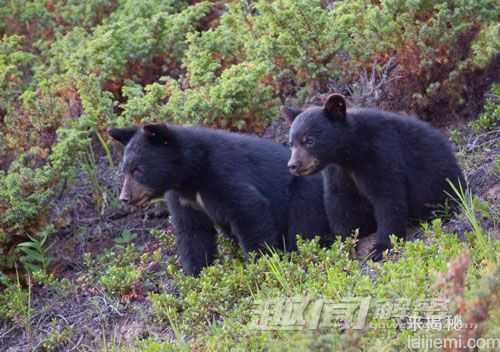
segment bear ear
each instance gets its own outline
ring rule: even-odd
[[[108,135],[115,140],[119,142],[123,145],[127,145],[131,138],[134,136],[138,129],[137,127],[129,127],[125,128],[109,128],[107,131]]]
[[[143,126],[142,130],[145,136],[148,140],[154,144],[167,144],[169,139],[169,130],[166,124],[150,124]]]
[[[296,117],[301,113],[302,113],[302,110],[289,107],[286,106],[282,106],[280,112],[282,117],[283,117],[291,124],[292,124]]]
[[[324,105],[323,109],[328,117],[335,120],[345,120],[346,116],[346,102],[344,96],[340,94],[335,93],[328,96]]]

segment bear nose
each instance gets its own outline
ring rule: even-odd
[[[297,171],[298,170],[300,166],[298,162],[294,162],[290,161],[289,163],[288,161],[288,165],[289,171],[293,173]]]
[[[130,200],[129,196],[127,192],[124,192],[122,191],[119,196],[119,200],[127,204]]]

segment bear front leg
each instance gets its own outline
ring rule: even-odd
[[[181,205],[179,201],[179,195],[175,192],[171,191],[167,193],[167,204],[172,217],[172,221],[176,232],[176,250],[180,260],[184,272],[188,275],[197,276],[202,269],[212,263],[216,252],[216,237],[217,233],[210,218],[205,214],[188,206]]]
[[[383,258],[383,252],[391,247],[389,235],[393,234],[403,238],[406,236],[406,229],[408,221],[408,214],[407,205],[404,201],[400,201],[389,199],[382,200],[380,200],[375,205],[375,215],[377,223],[377,227],[375,247],[371,256],[372,260],[379,261]]]
[[[333,166],[329,166],[322,173],[324,185],[324,204],[331,230],[336,235],[340,235],[343,241],[355,230],[359,229],[361,237],[372,233],[376,231],[376,224],[373,212],[373,208],[368,200],[360,194],[350,175],[339,167]]]
[[[360,236],[362,237],[376,231],[376,225],[373,213],[373,209],[367,200],[361,197],[355,192],[348,193],[344,192],[340,193],[329,193],[324,195],[325,199],[325,204],[331,229],[335,235],[340,235],[342,240],[344,240],[353,233],[354,230],[359,229]]]
[[[376,223],[376,239],[374,248],[372,252],[371,259],[377,261],[382,260],[384,251],[391,248],[389,235],[393,234],[399,237],[404,237],[406,234],[406,229],[408,222],[408,207],[405,174],[400,170],[390,166],[396,163],[389,163],[386,165],[369,167],[362,172],[358,171],[355,176],[357,185],[361,193],[364,194],[372,206]]]

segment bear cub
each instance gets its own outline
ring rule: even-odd
[[[251,251],[263,251],[270,247],[291,250],[295,249],[295,235],[302,234],[305,238],[321,234],[324,243],[328,244],[333,238],[328,239],[329,225],[323,202],[323,184],[320,175],[304,178],[294,177],[289,173],[286,164],[291,152],[286,147],[260,138],[203,128],[186,127],[161,124],[153,124],[142,127],[114,128],[109,130],[109,135],[125,146],[122,164],[124,179],[120,199],[132,205],[142,205],[151,198],[165,196],[176,234],[177,253],[185,273],[195,275],[212,262],[216,252],[217,229],[238,242],[246,255]]]
[[[325,190],[324,197],[326,210],[332,231],[344,238],[359,228],[361,237],[376,232],[375,247],[371,256],[373,260],[382,260],[383,252],[391,247],[389,235],[405,236],[407,226],[413,222],[429,218],[437,207],[444,205],[448,195],[453,193],[449,181],[460,187],[465,187],[464,177],[447,138],[438,130],[415,118],[375,109],[347,109],[344,97],[339,94],[331,94],[323,107],[312,107],[303,111],[284,107],[283,112],[292,124],[289,135],[292,154],[288,163],[289,170],[293,175],[304,176],[322,171]]]

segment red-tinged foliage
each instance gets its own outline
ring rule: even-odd
[[[444,297],[450,299],[455,305],[455,314],[461,319],[462,323],[457,329],[452,331],[449,337],[454,339],[454,341],[461,341],[466,342],[470,339],[476,340],[482,336],[483,332],[483,323],[489,319],[491,311],[497,306],[500,301],[500,282],[499,278],[500,270],[500,266],[496,266],[483,279],[482,286],[475,289],[479,291],[477,297],[468,300],[464,299],[465,281],[467,271],[471,263],[471,259],[468,251],[466,250],[456,259],[448,264],[448,272],[443,274],[438,275],[436,285],[443,293]],[[448,352],[453,352],[464,351],[463,347],[456,344],[450,344],[443,347],[443,351]]]

